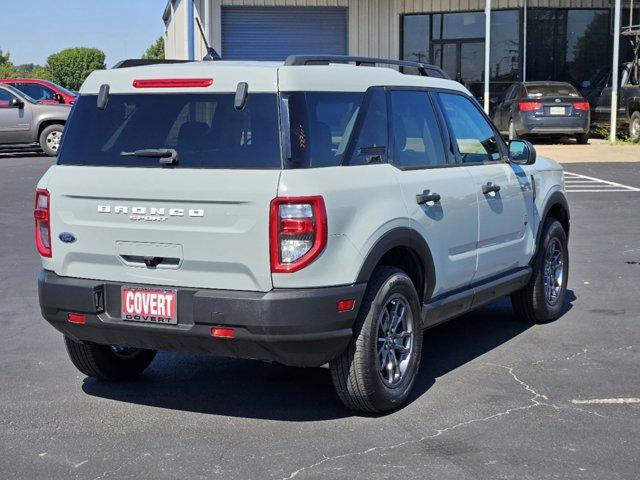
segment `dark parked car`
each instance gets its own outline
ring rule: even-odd
[[[640,142],[640,65],[629,62],[621,65],[619,76],[618,105],[618,113],[617,118],[619,126],[628,131],[630,139],[636,142]],[[604,127],[608,127],[610,123],[612,92],[611,81],[611,68],[604,68],[595,74],[591,80],[583,82],[583,94],[590,102],[593,112],[593,122]]]
[[[559,82],[523,82],[511,85],[506,91],[503,98],[498,102],[493,111],[492,118],[497,128],[504,134],[508,134],[509,139],[515,139],[521,136],[539,135],[544,136],[574,136],[579,144],[584,144],[588,143],[588,134],[590,127],[590,106],[588,101],[578,93],[571,84]]]

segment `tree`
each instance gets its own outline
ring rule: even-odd
[[[165,50],[164,37],[159,37],[146,51],[142,56],[142,59],[158,59],[163,60],[165,57]]]
[[[0,78],[15,78],[20,76],[20,72],[10,60],[10,53],[0,50]]]
[[[105,61],[105,54],[100,50],[92,48],[77,47],[64,50],[49,56],[45,67],[48,72],[50,80],[72,90],[78,90],[88,75],[94,70],[106,68]]]

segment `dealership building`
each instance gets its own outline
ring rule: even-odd
[[[289,54],[344,54],[419,61],[439,65],[453,78],[463,82],[477,96],[482,95],[485,70],[485,2],[481,0],[169,0],[163,15],[167,58],[186,59],[201,59],[206,53],[203,36],[225,60],[282,60]],[[613,0],[492,0],[491,5],[489,39],[489,78],[491,94],[498,94],[516,80],[566,80],[577,86],[611,66],[613,47]],[[620,61],[629,61],[632,54],[628,37],[620,37]],[[622,25],[629,25],[631,2],[622,3]],[[640,1],[636,0],[633,7],[632,23],[640,23]]]

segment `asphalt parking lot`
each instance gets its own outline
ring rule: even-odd
[[[138,381],[113,384],[95,382],[79,374],[67,358],[61,336],[40,318],[35,279],[40,265],[32,243],[34,183],[52,162],[45,157],[0,156],[0,427],[0,477],[10,479],[162,479],[187,478],[262,479],[342,478],[347,479],[422,478],[453,479],[636,479],[640,474],[640,403],[634,403],[640,396],[640,191],[599,188],[575,188],[568,194],[572,209],[571,260],[568,302],[564,316],[550,325],[530,326],[517,321],[506,300],[426,332],[423,360],[415,391],[407,407],[380,418],[356,415],[342,407],[334,393],[327,369],[297,369],[255,362],[162,353]],[[640,163],[572,164],[565,167],[573,173],[640,189]]]

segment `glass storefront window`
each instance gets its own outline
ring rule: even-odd
[[[485,29],[484,12],[459,12],[461,13],[433,14],[433,39],[441,40],[450,39],[479,38],[484,38]]]
[[[417,61],[427,61],[441,67],[450,77],[464,83],[477,97],[482,96],[484,76],[484,30],[485,26],[484,12],[462,12],[456,13],[404,15],[402,26],[402,59]],[[492,14],[492,28],[490,77],[492,96],[498,95],[512,82],[520,79],[521,22],[519,10],[494,10]]]
[[[430,15],[408,15],[404,17],[403,28],[403,59],[406,60],[429,63]]]
[[[527,80],[547,80],[566,81],[576,85],[592,77],[599,69],[611,63],[612,41],[609,10],[557,9],[541,9],[536,8],[528,10]]]
[[[490,63],[491,81],[500,81],[512,82],[520,80],[520,27],[521,23],[519,10],[505,10],[503,11],[493,11],[491,15],[491,48]]]

